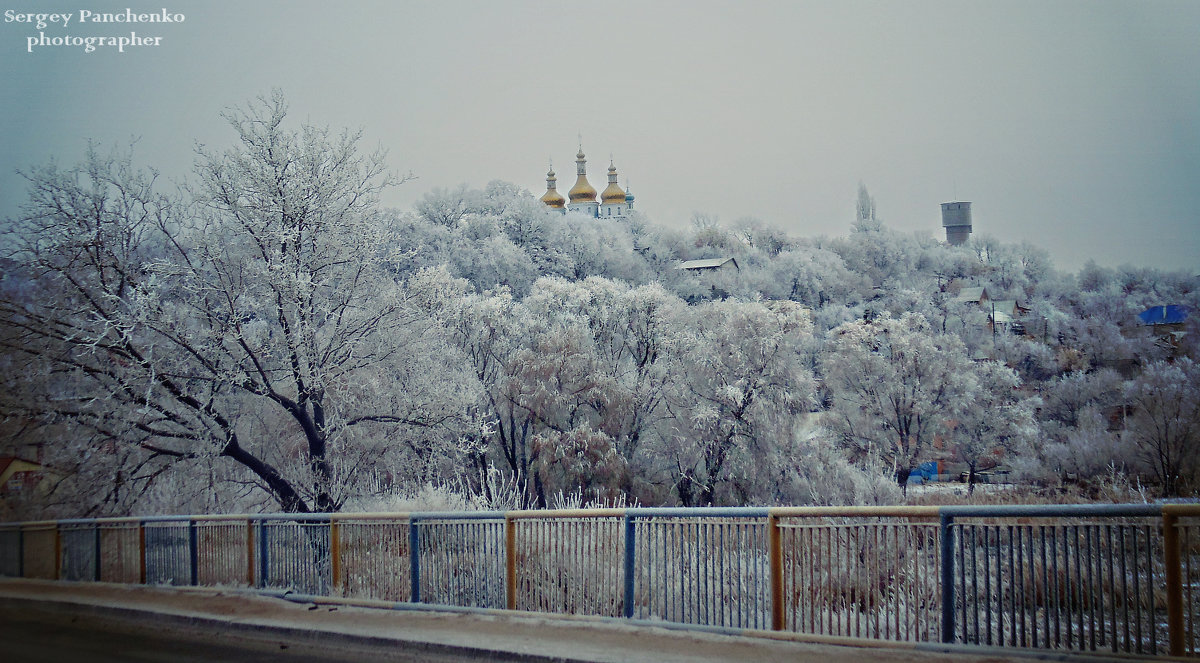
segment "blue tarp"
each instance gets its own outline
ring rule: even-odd
[[[1138,315],[1139,319],[1145,324],[1149,325],[1158,324],[1176,324],[1184,322],[1187,318],[1190,310],[1187,306],[1179,305],[1155,306],[1147,309]]]

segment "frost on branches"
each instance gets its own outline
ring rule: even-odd
[[[387,462],[382,428],[411,430],[411,453],[421,462],[435,462],[441,453],[422,441],[422,429],[462,427],[460,401],[472,394],[435,360],[446,349],[425,333],[427,322],[406,303],[404,290],[388,273],[397,257],[375,209],[377,192],[395,181],[384,173],[382,153],[359,154],[358,135],[311,127],[285,129],[286,106],[278,95],[224,114],[240,141],[226,152],[199,148],[195,181],[177,196],[158,193],[153,175],[135,171],[127,157],[104,157],[91,150],[84,165],[65,171],[52,165],[27,172],[31,198],[5,239],[11,248],[0,312],[6,360],[12,364],[3,405],[12,416],[67,426],[55,444],[134,446],[148,458],[177,464],[218,456],[237,462],[286,512],[334,511],[344,502],[349,479]]]

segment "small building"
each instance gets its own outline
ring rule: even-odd
[[[1150,307],[1138,315],[1141,324],[1154,327],[1156,331],[1166,332],[1171,331],[1182,331],[1187,320],[1190,310],[1187,306],[1177,305],[1160,306]]]
[[[32,491],[43,478],[43,468],[41,464],[16,457],[0,457],[0,496],[7,497]]]
[[[678,269],[693,273],[716,272],[736,272],[740,269],[735,259],[731,258],[714,258],[686,261],[677,266]]]
[[[963,287],[955,297],[954,301],[962,303],[973,304],[983,307],[987,305],[991,301],[985,287]]]

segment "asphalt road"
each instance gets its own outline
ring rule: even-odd
[[[455,663],[480,659],[428,651],[406,651],[393,645],[385,647],[334,645],[280,639],[276,634],[225,634],[209,629],[194,629],[175,627],[156,627],[152,624],[134,624],[124,620],[88,614],[65,614],[58,610],[41,610],[24,605],[15,608],[0,603],[0,658],[8,663],[59,663],[80,661],[98,663],[157,662],[184,663],[217,661],[235,663],[266,661],[297,663],[344,662],[356,661]]]
[[[0,663],[53,662],[330,661],[419,661],[433,663],[468,661],[520,661],[524,663],[724,663],[748,661],[759,663],[859,663],[865,660],[887,663],[1012,663],[1038,660],[1096,662],[1129,660],[1090,655],[933,646],[909,647],[860,641],[838,644],[754,636],[722,635],[592,619],[492,611],[466,613],[378,609],[331,603],[296,602],[235,589],[144,588],[101,583],[57,582],[0,578]]]

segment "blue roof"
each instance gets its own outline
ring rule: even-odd
[[[1184,322],[1187,318],[1190,310],[1187,306],[1179,305],[1168,305],[1148,308],[1137,316],[1145,324],[1151,325],[1156,324],[1175,324]]]

